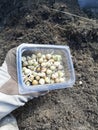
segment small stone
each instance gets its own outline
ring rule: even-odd
[[[79,85],[82,85],[84,83],[81,81],[79,81]]]

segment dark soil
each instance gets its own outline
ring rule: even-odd
[[[98,130],[98,25],[91,22],[87,20],[83,20],[54,10],[50,7],[46,5],[40,5],[37,10],[32,8],[28,10],[24,13],[26,11],[19,13],[22,15],[15,15],[6,23],[5,28],[1,31],[0,36],[0,54],[1,58],[0,60],[0,64],[2,64],[8,50],[19,45],[23,43],[46,44],[67,45],[70,47],[72,55],[76,76],[76,81],[75,85],[71,88],[60,90],[55,90],[50,92],[46,95],[32,100],[28,102],[25,106],[19,108],[13,112],[14,115],[17,119],[20,130]],[[59,3],[55,3],[54,8],[59,10],[66,11],[77,14],[80,16],[87,16],[79,8],[75,0],[71,1],[72,0],[66,1],[65,4]]]

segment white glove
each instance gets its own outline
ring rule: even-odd
[[[24,105],[24,103],[28,101],[29,98],[33,98],[29,96],[12,95],[8,95],[1,92],[0,93],[0,119],[7,115],[8,114],[12,111],[20,106]],[[1,89],[3,85],[10,80],[11,77],[10,76],[8,73],[6,62],[4,62],[2,66],[1,68],[0,66],[0,87]],[[14,83],[13,86],[14,88]]]
[[[20,106],[22,106],[29,100],[35,98],[33,97],[38,97],[38,96],[46,94],[47,92],[36,93],[32,93],[32,96],[31,94],[29,95],[19,95],[18,88],[17,78],[16,69],[16,61],[15,63],[16,59],[15,60],[16,56],[16,49],[14,48],[15,49],[11,49],[8,53],[6,57],[5,61],[2,66],[1,68],[0,66],[0,119],[1,119],[8,114]]]
[[[18,128],[16,120],[13,116],[14,115],[9,114],[11,115],[8,115],[2,119],[0,121],[0,130],[19,130],[19,128]]]

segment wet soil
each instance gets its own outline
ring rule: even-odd
[[[15,15],[6,23],[5,28],[2,29],[0,33],[0,64],[2,64],[8,50],[21,44],[22,43],[47,44],[63,45],[67,45],[70,47],[76,75],[76,80],[75,85],[71,88],[64,89],[60,90],[55,90],[48,93],[48,94],[41,97],[35,98],[27,103],[26,105],[17,109],[13,113],[17,120],[18,124],[20,130],[98,130],[98,25],[93,22],[62,13],[53,9],[58,9],[61,11],[66,11],[77,14],[80,16],[88,16],[81,10],[80,10],[76,2],[77,1],[65,1],[65,4],[59,3],[55,3],[54,8],[46,5],[40,5],[37,9],[30,9],[25,12],[21,12],[21,16],[19,15]]]

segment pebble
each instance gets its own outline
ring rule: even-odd
[[[82,85],[84,83],[81,81],[79,81],[79,85]]]

